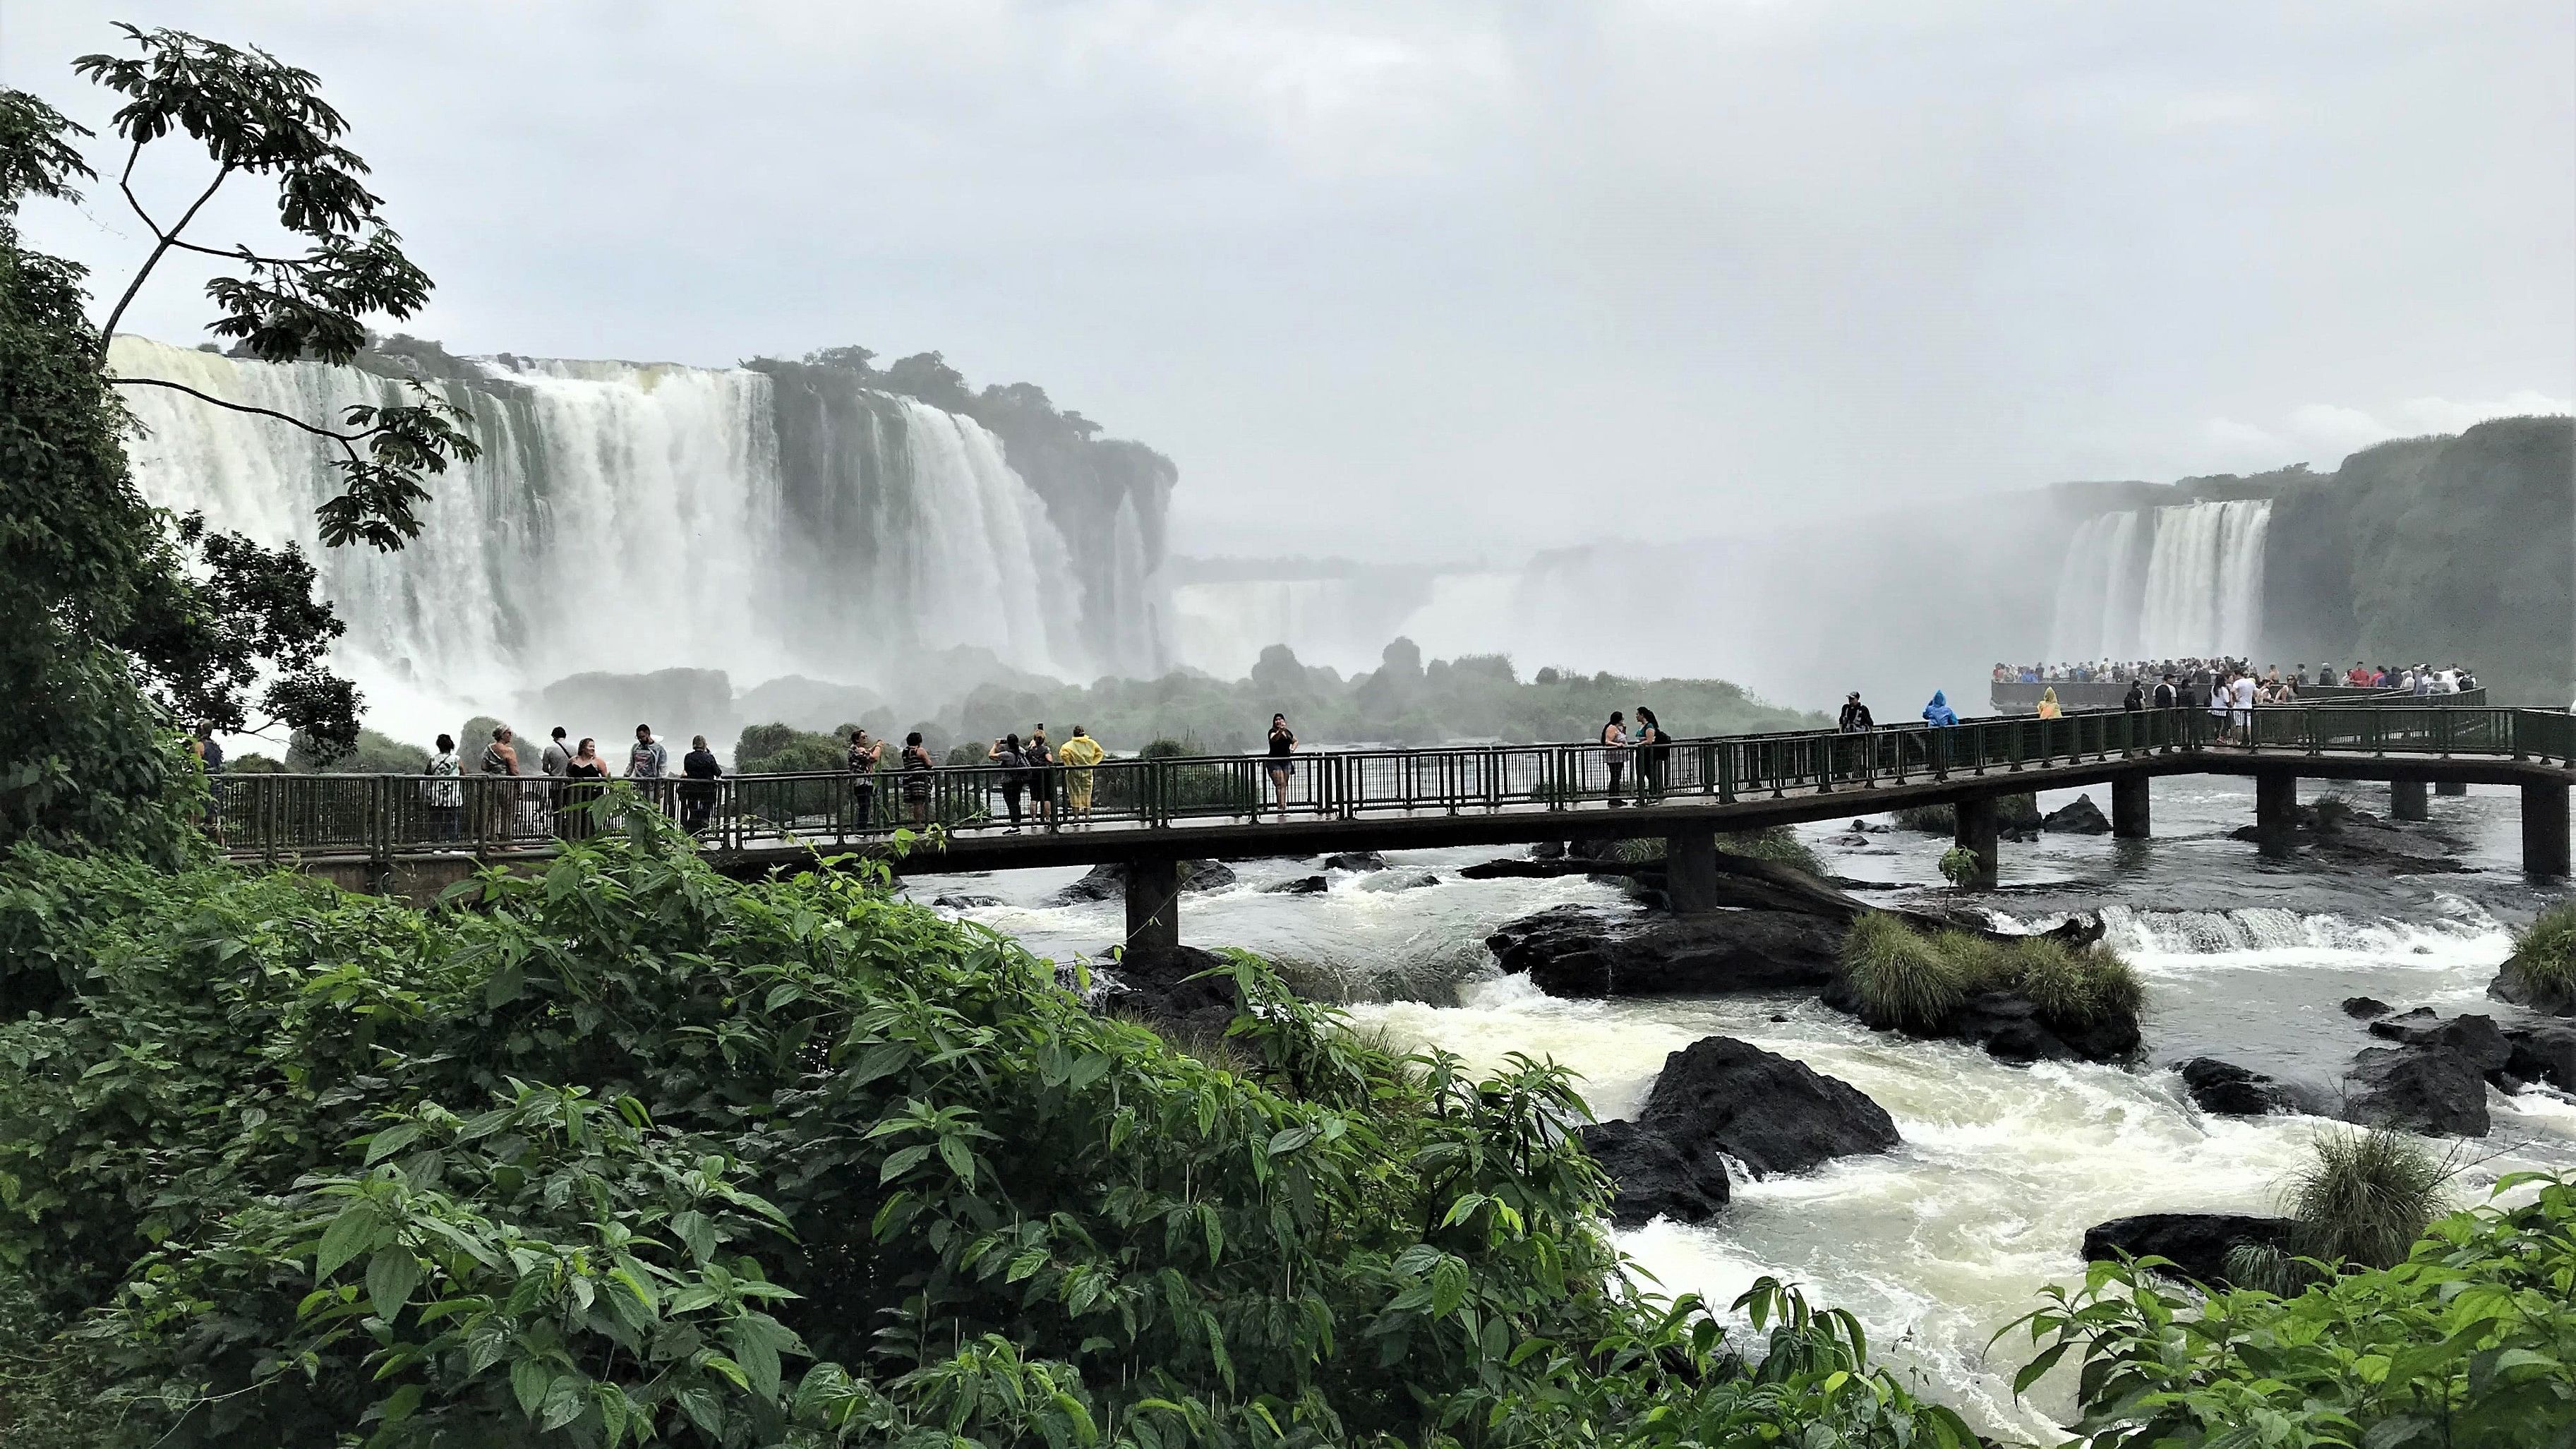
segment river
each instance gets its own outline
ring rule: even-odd
[[[2254,818],[2248,782],[2186,776],[2154,782],[2154,841],[2052,834],[2003,847],[2003,886],[1985,902],[2014,921],[2042,924],[2070,910],[2096,910],[2149,985],[2145,1066],[2004,1065],[1969,1047],[1876,1034],[1807,997],[1754,995],[1639,1001],[1558,1001],[1496,971],[1481,938],[1501,922],[1560,902],[1624,907],[1619,889],[1579,879],[1458,881],[1456,869],[1506,852],[1481,848],[1400,853],[1383,875],[1334,875],[1323,895],[1265,895],[1259,887],[1317,871],[1313,860],[1239,862],[1237,887],[1184,898],[1182,936],[1196,946],[1239,945],[1274,958],[1304,991],[1348,1002],[1354,1018],[1402,1043],[1444,1047],[1483,1067],[1519,1050],[1573,1068],[1600,1118],[1634,1111],[1667,1053],[1711,1033],[1736,1036],[1853,1084],[1892,1114],[1905,1141],[1892,1155],[1845,1159],[1811,1174],[1741,1183],[1723,1218],[1699,1227],[1660,1221],[1619,1237],[1668,1292],[1698,1291],[1722,1306],[1760,1274],[1779,1274],[1861,1317],[1883,1355],[1989,1433],[2042,1434],[2071,1403],[2064,1370],[2016,1402],[2009,1381],[2028,1353],[2019,1339],[1986,1349],[1993,1332],[2032,1306],[2041,1285],[2079,1281],[2081,1233],[2107,1218],[2148,1211],[2271,1211],[2276,1185],[2326,1123],[2292,1115],[2241,1121],[2198,1114],[2169,1064],[2206,1053],[2329,1092],[2369,1036],[2339,1005],[2357,995],[2449,1013],[2500,1009],[2483,994],[2516,929],[2551,898],[2520,877],[2516,792],[2488,787],[2433,800],[2433,827],[2454,839],[2464,873],[2390,880],[2309,862],[2269,863],[2227,833]],[[1075,869],[911,879],[914,897],[972,893],[1000,902],[958,911],[1058,960],[1096,955],[1123,930],[1122,904],[1049,905]],[[2491,1090],[2492,1135],[2453,1145],[2461,1200],[2480,1199],[2499,1173],[2530,1167],[2576,1168],[2576,1102],[2543,1087],[2509,1098]],[[1799,828],[1832,873],[1871,883],[1880,903],[1938,889],[1943,838],[1836,823]],[[2359,808],[2385,813],[2384,787],[2344,787]],[[1428,872],[1441,883],[1396,891],[1387,885]],[[2074,799],[2071,791],[2042,796],[2043,810]]]

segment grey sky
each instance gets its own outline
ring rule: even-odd
[[[855,341],[891,354],[936,347],[977,382],[1023,379],[1182,463],[1181,548],[1457,559],[1582,539],[1722,532],[1745,521],[2079,477],[2155,476],[2335,459],[2380,435],[2452,429],[2493,411],[2561,410],[2576,389],[2576,9],[2564,2],[2415,4],[1006,4],[125,4],[0,0],[0,76],[95,122],[105,109],[66,69],[121,17],[264,46],[320,73],[439,297],[413,329],[462,349],[711,362]],[[120,274],[139,234],[105,194],[31,217],[31,239]],[[203,307],[175,274],[135,312],[136,330],[194,342]]]

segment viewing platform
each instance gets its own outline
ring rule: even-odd
[[[2164,775],[2248,775],[2257,782],[2256,826],[2265,851],[2288,849],[2299,778],[2388,781],[2395,818],[2423,820],[2426,789],[2508,784],[2520,788],[2524,869],[2542,879],[2570,873],[2569,788],[2576,783],[2576,716],[2539,710],[2370,704],[2260,708],[2248,743],[2219,741],[2217,720],[2202,710],[2116,711],[1891,727],[1860,733],[1798,732],[1677,740],[1655,752],[1566,744],[1329,751],[1294,756],[1282,812],[1263,756],[1107,760],[1090,770],[1088,816],[1061,807],[1014,830],[996,814],[1002,770],[953,766],[915,775],[928,828],[913,833],[904,775],[799,774],[643,782],[637,792],[690,829],[718,870],[745,877],[862,853],[903,872],[956,872],[1117,863],[1128,868],[1129,950],[1177,945],[1180,861],[1659,836],[1666,842],[1674,910],[1705,910],[1714,894],[1715,835],[1942,803],[1957,807],[1956,842],[1976,855],[1975,883],[1992,884],[1998,873],[1998,796],[2107,783],[2115,836],[2150,836],[2149,782]],[[500,776],[229,775],[219,779],[218,830],[234,859],[302,868],[357,888],[425,897],[489,864],[521,869],[553,855],[565,837],[596,829],[601,785]],[[1058,766],[1037,771],[1031,794],[1080,795],[1082,772]]]

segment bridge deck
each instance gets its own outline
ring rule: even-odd
[[[1637,757],[1585,745],[1451,747],[1437,750],[1320,752],[1297,757],[1284,819],[1260,757],[1108,761],[1088,773],[1095,809],[1087,824],[1065,812],[1013,832],[996,808],[1002,773],[974,766],[929,771],[921,813],[941,828],[897,865],[907,871],[967,871],[1208,857],[1245,857],[1731,831],[2173,774],[2228,774],[2522,785],[2564,793],[2576,776],[2576,718],[2545,711],[2351,706],[2258,710],[2250,745],[2218,742],[2214,718],[2198,711],[2085,713],[2054,720],[1988,719],[1939,730],[1917,725],[1853,735],[1806,732],[1675,741],[1651,766],[1661,786],[1651,803],[1612,805],[1611,764],[1624,765],[1618,796],[1634,798]],[[561,783],[480,777],[445,783],[396,776],[236,776],[225,779],[218,816],[234,855],[304,862],[539,858],[586,818]],[[848,774],[745,776],[702,785],[651,781],[656,803],[699,831],[708,857],[729,873],[754,874],[844,851],[880,849],[910,812],[899,776],[878,774],[864,794]],[[1052,770],[1028,788],[1058,794],[1080,786],[1081,772]],[[457,791],[442,809],[434,793],[444,783]]]

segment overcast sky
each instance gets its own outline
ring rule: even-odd
[[[1499,559],[1564,541],[1722,532],[1750,521],[2075,478],[2170,476],[2335,460],[2380,436],[2453,429],[2499,411],[2565,410],[2576,389],[2576,5],[2535,3],[1455,4],[564,3],[178,4],[0,0],[0,78],[95,124],[107,109],[67,69],[124,18],[262,46],[321,75],[438,297],[411,329],[462,350],[726,363],[856,341],[890,355],[937,348],[976,382],[1022,380],[1180,461],[1179,546],[1187,551]],[[80,210],[32,208],[29,239],[122,276],[142,234],[103,191]],[[196,342],[204,303],[175,275],[135,309],[132,330]],[[148,178],[166,199],[189,181],[177,166]]]

